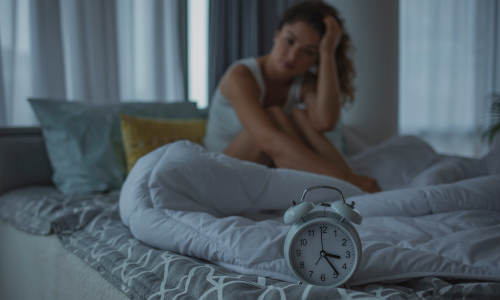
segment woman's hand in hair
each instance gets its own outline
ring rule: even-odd
[[[322,54],[333,54],[340,42],[342,35],[342,31],[338,23],[334,17],[330,16],[326,16],[323,20],[325,24],[326,30],[322,38],[320,46],[320,50]]]

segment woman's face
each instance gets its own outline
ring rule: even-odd
[[[305,72],[314,64],[318,61],[318,51],[321,38],[319,34],[315,31],[303,21],[298,21],[284,25],[281,30],[276,32],[274,37],[275,41],[274,46],[271,52],[271,56],[279,72],[285,75],[294,76]]]

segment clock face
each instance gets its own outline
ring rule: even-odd
[[[353,272],[356,265],[356,250],[354,242],[349,234],[341,227],[325,222],[315,222],[301,229],[295,236],[290,246],[291,250],[289,254],[291,265],[300,276],[310,284],[321,285],[337,285],[343,282]]]

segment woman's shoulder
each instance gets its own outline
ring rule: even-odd
[[[226,74],[228,76],[239,78],[243,77],[247,77],[252,76],[252,73],[250,69],[247,65],[243,64],[237,64],[230,68]]]
[[[235,84],[240,85],[245,85],[254,83],[257,84],[251,71],[246,65],[242,64],[238,64],[229,69],[224,75],[221,81],[221,89],[225,85],[231,85]]]
[[[259,91],[259,87],[257,82],[254,77],[251,71],[246,65],[242,64],[237,64],[228,70],[223,76],[220,83],[220,92],[229,99],[233,94],[240,94],[237,92],[252,91]],[[256,95],[258,96],[258,92]]]

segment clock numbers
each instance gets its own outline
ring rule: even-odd
[[[353,245],[351,238],[343,229],[331,224],[320,222],[305,227],[295,236],[293,247],[289,253],[292,267],[294,271],[300,278],[309,283],[324,286],[336,284],[343,282],[347,277],[351,275],[356,256],[356,250]]]

